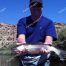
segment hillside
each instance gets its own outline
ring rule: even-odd
[[[0,48],[3,47],[7,46],[7,47],[12,44],[15,44],[16,42],[16,36],[17,30],[16,32],[17,28],[16,30],[16,25],[12,25],[8,24],[0,23]],[[66,26],[66,24],[60,23],[56,23],[55,21],[55,26],[58,33],[62,31],[60,30],[63,30]]]

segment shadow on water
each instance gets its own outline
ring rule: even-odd
[[[65,60],[60,60],[59,56],[57,55],[53,52],[52,52],[50,57],[49,58],[50,63],[49,66],[66,66],[66,60],[64,59]]]
[[[61,62],[57,61],[59,62],[55,61],[57,62],[51,62],[49,66],[66,66],[66,61],[63,62],[59,61]]]
[[[63,42],[63,43],[57,45],[54,47],[61,49],[59,50],[63,50],[62,55],[63,53],[64,58],[63,56],[64,60],[60,60],[60,58],[56,55],[52,53],[51,57],[50,58],[50,65],[48,66],[66,66],[66,40],[64,41]]]

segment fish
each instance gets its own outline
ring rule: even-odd
[[[61,60],[64,60],[64,51],[57,48],[53,46],[51,46],[44,44],[46,45],[42,44],[35,44],[37,45],[29,44],[23,44],[19,46],[14,49],[15,52],[19,51],[23,51],[25,48],[27,50],[28,54],[40,54],[40,52],[41,48],[49,50],[49,52],[47,56],[48,56],[48,59],[49,57],[51,53],[51,52],[55,52]]]
[[[42,48],[48,50],[49,50],[49,52],[53,51],[57,54],[61,53],[60,52],[60,51],[53,47],[48,45],[34,45],[28,44],[24,45],[25,44],[21,45],[15,48],[15,51],[20,51],[27,50],[28,52],[28,53],[32,54],[36,54],[40,53],[40,49]]]

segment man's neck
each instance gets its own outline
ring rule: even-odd
[[[31,18],[33,21],[34,22],[39,21],[41,17],[42,16],[37,17],[31,16]]]

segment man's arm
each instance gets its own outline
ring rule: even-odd
[[[24,44],[26,43],[25,36],[24,34],[20,34],[17,39],[17,45]]]
[[[17,24],[17,45],[24,44],[26,43],[25,37],[26,31],[25,22],[26,18],[23,18],[19,20]]]
[[[44,44],[47,44],[52,45],[53,41],[53,38],[50,36],[46,36]]]
[[[53,41],[57,40],[57,35],[55,26],[53,22],[51,20],[47,28],[46,33],[45,43],[43,44],[48,44],[52,45]]]
[[[26,35],[22,34],[18,36],[17,41],[17,45],[24,44],[26,43],[25,36]],[[48,44],[52,45],[53,41],[53,38],[50,36],[46,36],[46,38],[44,44]]]
[[[26,44],[25,35],[26,34],[20,34],[17,39],[17,41],[16,45],[19,45]],[[23,53],[21,54],[26,54],[27,52],[26,48],[25,50],[24,48],[23,51],[19,51],[19,50],[15,53],[20,54]]]

